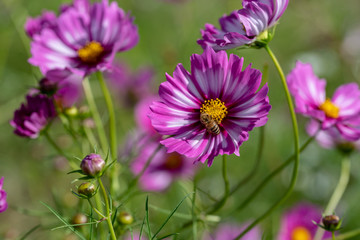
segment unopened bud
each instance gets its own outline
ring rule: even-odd
[[[68,116],[72,117],[76,117],[78,114],[78,110],[74,105],[73,107],[67,108],[65,110],[65,114]]]
[[[329,216],[325,216],[322,218],[322,222],[323,224],[325,229],[329,231],[334,231],[339,229],[340,227],[339,225],[340,221],[339,217],[335,215],[327,215]]]
[[[100,155],[96,154],[89,154],[83,159],[80,165],[80,167],[82,171],[85,175],[91,176],[95,176],[101,173],[105,165],[105,161],[102,159]]]
[[[80,224],[79,225],[87,223],[88,220],[86,215],[82,214],[83,213],[79,213],[75,215],[74,215],[71,221],[72,224],[76,225]],[[79,227],[81,226],[77,226],[75,227]]]
[[[82,183],[78,188],[78,193],[86,196],[89,198],[93,196],[94,195],[96,190],[95,185],[89,182],[84,182],[86,183]]]
[[[55,94],[57,90],[57,84],[53,82],[46,78],[44,78],[40,80],[39,85],[40,86],[39,89],[41,93],[51,96]]]
[[[132,215],[127,212],[120,212],[118,216],[117,215],[117,219],[121,224],[125,225],[129,225],[132,224],[134,220]]]

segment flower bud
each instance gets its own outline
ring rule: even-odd
[[[102,159],[100,155],[96,154],[89,154],[83,159],[80,165],[80,167],[82,171],[85,175],[91,176],[95,176],[101,173],[101,172],[105,165],[105,161]]]
[[[78,193],[86,196],[89,198],[90,198],[94,195],[96,190],[95,185],[89,182],[84,182],[86,183],[82,183],[78,188]]]
[[[117,217],[117,219],[120,223],[124,225],[128,225],[132,224],[134,220],[132,215],[127,212],[120,212]]]
[[[75,215],[74,215],[71,221],[72,224],[83,224],[87,223],[88,220],[86,215],[82,214],[83,213],[79,213]],[[81,226],[77,226],[75,227],[79,227]]]
[[[334,231],[339,229],[340,227],[340,220],[338,216],[334,215],[327,215],[329,216],[325,216],[322,218],[322,222],[323,224],[325,229],[329,231]]]
[[[68,116],[72,117],[76,117],[78,114],[78,110],[74,105],[73,107],[67,108],[65,110],[65,114]]]

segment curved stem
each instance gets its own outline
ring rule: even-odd
[[[110,209],[109,202],[108,198],[107,193],[103,184],[101,180],[101,178],[97,178],[98,181],[103,194],[105,204],[106,212],[106,221],[107,221],[110,232],[110,233],[112,240],[117,240],[114,229],[112,223],[110,215]]]
[[[107,217],[103,215],[99,210],[94,207],[89,198],[88,201],[88,202],[91,207],[100,217],[105,218]]]
[[[340,176],[339,181],[330,199],[326,208],[325,207],[324,215],[329,215],[333,214],[338,204],[344,193],[349,181],[350,175],[350,160],[348,156],[346,156],[342,161],[341,172]],[[315,235],[314,240],[321,240],[324,233],[324,230],[320,228],[319,227]]]
[[[295,113],[291,97],[287,85],[284,73],[277,59],[273,53],[267,45],[264,47],[271,58],[278,72],[283,85],[291,117],[292,121],[293,130],[294,138],[295,160],[294,165],[291,181],[289,186],[286,192],[282,198],[278,201],[267,211],[248,226],[242,233],[238,235],[235,239],[239,239],[242,237],[255,226],[269,215],[274,210],[286,200],[290,195],[294,188],[297,179],[299,162],[299,155],[300,151],[298,127]]]
[[[115,113],[110,93],[104,80],[103,76],[101,72],[96,72],[96,75],[99,81],[104,97],[109,115],[109,126],[110,130],[109,134],[110,138],[110,149],[112,160],[115,160],[117,157],[117,149],[116,126]]]
[[[258,166],[262,157],[264,142],[264,132],[265,127],[261,127],[260,130],[260,138],[259,142],[258,153],[257,152],[255,163],[251,171],[249,172],[247,176],[242,179],[237,185],[232,188],[229,194],[230,195],[231,195],[239,189],[251,179],[255,174],[258,168]]]
[[[237,211],[239,211],[245,208],[260,192],[270,181],[270,180],[278,174],[287,166],[292,162],[295,156],[295,154],[292,155],[292,156],[288,158],[285,162],[278,167],[265,178],[263,180],[254,190],[239,206],[237,209]],[[300,151],[300,152],[304,151],[314,138],[315,137],[311,137],[301,146]]]
[[[227,155],[224,154],[223,157],[223,162],[222,173],[224,184],[224,195],[222,199],[218,202],[215,205],[211,210],[206,213],[207,214],[211,214],[217,211],[222,208],[225,204],[229,195],[230,191],[228,178],[227,175]]]
[[[355,236],[359,236],[360,234],[360,229],[357,229],[350,231],[346,233],[341,234],[336,237],[339,240],[343,240],[355,237]],[[327,240],[331,240],[330,238],[326,238],[328,239],[324,239]]]
[[[94,98],[92,93],[90,84],[88,78],[83,79],[83,87],[86,98],[93,118],[95,122],[96,127],[99,137],[102,150],[103,153],[106,153],[108,148],[108,143],[104,129],[99,112],[98,111]]]

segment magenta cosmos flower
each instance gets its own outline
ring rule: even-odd
[[[279,233],[277,239],[278,240],[312,240],[315,235],[318,227],[312,222],[320,223],[322,218],[321,211],[313,205],[309,204],[302,203],[294,207],[287,212],[282,216]],[[331,237],[331,232],[326,232],[322,239],[325,239]]]
[[[314,128],[315,124],[310,121],[311,127],[310,128],[313,136],[319,128],[323,130],[333,126],[340,132],[343,138],[349,141],[354,141],[360,138],[360,91],[358,85],[354,83],[345,84],[339,87],[335,92],[332,98],[326,98],[326,94],[325,90],[326,82],[324,79],[318,79],[314,73],[310,64],[305,64],[298,61],[295,67],[287,77],[290,92],[294,97],[296,105],[296,111],[304,116],[311,117],[312,121],[316,121],[320,123],[318,129]]]
[[[6,211],[7,207],[8,209],[8,204],[6,199],[7,197],[7,193],[2,189],[3,187],[3,182],[4,178],[3,176],[0,180],[0,213]]]
[[[250,44],[257,40],[258,36],[268,38],[267,36],[260,36],[266,33],[267,30],[275,25],[284,12],[288,4],[288,0],[243,0],[243,8],[233,12],[228,16],[224,15],[219,21],[222,29],[218,29],[210,24],[206,24],[204,30],[201,30],[202,38],[197,42],[204,48],[208,46],[212,47],[215,51],[235,48],[246,44]]]
[[[162,135],[171,135],[166,139],[160,142],[168,148],[168,152],[177,152],[202,163],[208,160],[208,166],[211,165],[215,156],[234,153],[239,156],[239,146],[250,137],[248,133],[254,128],[265,124],[267,120],[267,115],[271,107],[268,100],[268,86],[264,86],[257,92],[261,82],[261,72],[248,66],[243,72],[243,59],[231,54],[229,60],[225,51],[215,53],[213,49],[207,48],[202,55],[195,54],[191,56],[191,75],[180,63],[176,68],[172,77],[166,74],[167,81],[160,85],[159,92],[161,100],[153,103],[150,107],[152,111],[150,118],[155,129]]]
[[[230,223],[224,223],[226,224],[222,224],[216,229],[215,233],[211,234],[212,235],[205,234],[202,239],[205,240],[228,240],[233,239],[239,235],[246,228],[248,224],[238,225],[240,224]],[[262,235],[260,229],[257,227],[252,228],[249,232],[245,234],[242,240],[258,240],[262,239]]]
[[[95,3],[91,5],[89,1],[85,0],[75,0],[73,5],[66,8],[58,17],[56,26],[43,28],[39,34],[34,36],[31,45],[31,50],[32,56],[29,60],[30,63],[39,67],[43,74],[50,70],[58,68],[61,69],[67,68],[76,73],[83,76],[95,71],[102,70],[109,68],[116,53],[127,50],[135,46],[138,41],[137,27],[133,23],[133,19],[120,8],[115,1],[110,4],[105,0],[100,3]]]
[[[10,124],[15,128],[14,133],[22,137],[34,138],[38,137],[41,130],[45,128],[48,123],[57,115],[54,104],[52,99],[42,94],[33,96],[29,95],[26,97],[27,103],[22,105],[19,109],[15,111],[13,120],[10,121]]]

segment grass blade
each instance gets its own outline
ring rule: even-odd
[[[156,236],[159,232],[160,232],[170,219],[180,206],[187,197],[191,194],[193,193],[190,193],[186,195],[178,204],[175,208],[169,215],[158,230],[156,232],[153,236],[153,237],[149,239],[153,240]]]
[[[84,240],[86,240],[82,235],[71,226],[67,220],[66,220],[60,215],[51,207],[45,203],[43,202],[40,203],[42,204],[50,210],[58,219],[62,222],[74,233],[81,239]]]

